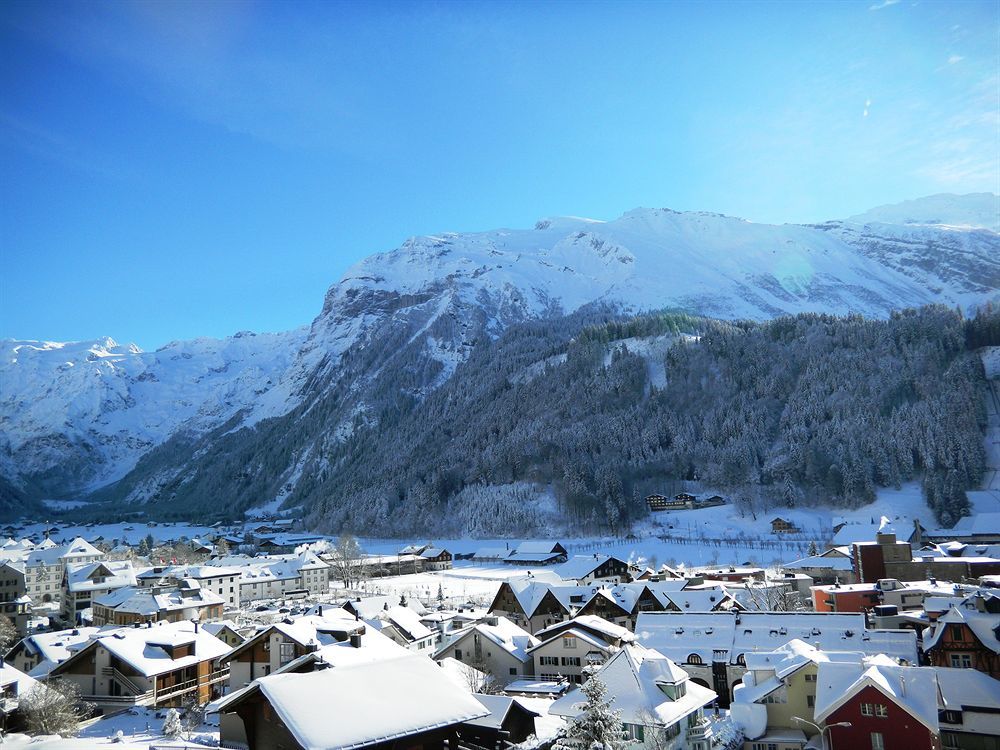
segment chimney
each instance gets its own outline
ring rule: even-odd
[[[324,612],[322,604],[319,604],[318,609],[318,613],[319,617],[323,617]]]
[[[350,643],[351,647],[356,648],[361,648],[361,634],[355,633],[350,635]]]

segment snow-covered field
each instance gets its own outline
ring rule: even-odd
[[[62,738],[57,735],[32,737],[22,734],[13,734],[0,739],[0,746],[6,750],[90,750],[100,748],[115,748],[119,750],[150,750],[154,748],[193,748],[218,746],[218,724],[204,724],[191,734],[189,742],[184,738],[172,739],[163,735],[162,730],[166,709],[154,710],[141,707],[135,707],[87,724],[76,738]]]
[[[928,529],[938,526],[929,508],[924,504],[918,482],[911,482],[898,489],[880,489],[875,502],[854,510],[839,508],[786,508],[779,505],[743,515],[732,504],[703,509],[658,512],[636,526],[631,537],[575,537],[558,539],[572,554],[609,553],[628,559],[693,566],[752,562],[766,566],[777,560],[790,561],[805,555],[811,541],[821,546],[832,538],[835,523],[869,525],[883,516],[908,527],[916,518]],[[151,526],[139,522],[89,525],[58,524],[59,532],[52,537],[57,541],[82,536],[88,539],[125,540],[134,545],[150,534],[157,542],[181,537],[202,538],[216,534],[219,529],[197,524],[176,523]],[[410,540],[361,538],[362,549],[371,554],[394,554],[409,542],[432,542],[456,554],[471,554],[484,547],[515,547],[523,539],[416,539]],[[456,561],[456,569],[448,572],[458,593],[464,590],[470,596],[478,595],[478,580],[495,580],[523,573],[523,569],[500,567],[467,561]],[[974,512],[1000,512],[1000,490],[969,492]],[[770,521],[779,516],[794,523],[802,532],[790,534],[773,534]],[[25,527],[23,534],[40,534],[46,524],[37,523]],[[400,585],[418,587],[431,584],[418,578]]]

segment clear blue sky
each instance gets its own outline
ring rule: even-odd
[[[70,341],[108,335],[152,349],[172,339],[288,329],[312,321],[325,291],[354,261],[420,233],[529,226],[542,216],[568,214],[608,219],[638,205],[711,210],[771,222],[837,219],[877,205],[938,192],[1000,191],[998,3],[994,0],[731,3],[380,3],[206,2],[58,3],[5,1],[0,14],[0,336]]]

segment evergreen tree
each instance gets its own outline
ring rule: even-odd
[[[571,721],[567,729],[565,737],[560,741],[560,746],[577,750],[621,750],[629,744],[621,717],[622,711],[610,708],[614,698],[607,699],[607,688],[597,675],[593,675],[581,686],[580,691],[587,700],[582,704],[583,712]]]
[[[182,732],[182,727],[179,713],[175,708],[170,708],[166,713],[163,724],[162,731],[165,736],[176,739],[180,737]]]
[[[811,557],[819,555],[819,551],[817,545],[815,541],[810,541],[807,554]]]

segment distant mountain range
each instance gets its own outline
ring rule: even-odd
[[[389,252],[373,255],[349,269],[328,291],[320,313],[308,328],[277,334],[242,333],[223,340],[196,339],[147,352],[106,339],[72,343],[0,340],[0,493],[11,509],[41,498],[87,498],[162,506],[208,467],[198,463],[229,440],[247,446],[246,433],[272,428],[281,418],[301,425],[294,448],[284,451],[276,434],[269,449],[233,453],[217,496],[202,498],[215,511],[318,502],[303,487],[336,467],[323,463],[329,444],[349,441],[378,424],[370,406],[394,398],[418,402],[450,380],[475,349],[515,324],[601,309],[622,316],[659,309],[681,310],[709,318],[763,320],[805,311],[884,318],[895,310],[938,302],[967,310],[1000,298],[1000,197],[990,194],[932,196],[817,225],[763,225],[717,214],[642,208],[607,222],[567,217],[540,220],[534,228],[418,237]],[[225,489],[263,474],[255,489]],[[307,415],[314,434],[301,434]]]

